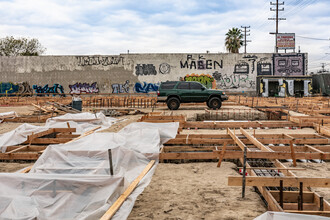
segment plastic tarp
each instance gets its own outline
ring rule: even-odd
[[[142,171],[153,158],[158,162],[158,156],[161,145],[161,140],[175,138],[180,123],[134,123],[124,128],[119,133],[95,133],[70,143],[49,146],[37,161],[28,174],[0,174],[0,219],[96,219],[100,218],[128,186]],[[130,213],[137,197],[150,182],[156,166],[154,166],[142,180],[137,187],[120,208],[112,219],[126,219]],[[110,176],[110,166],[108,149],[111,149],[114,175]]]
[[[288,220],[286,219],[295,220],[329,220],[330,218],[314,215],[297,214],[293,213],[277,212],[268,211],[257,217],[253,220]]]
[[[117,122],[117,119],[109,117],[105,117],[103,113],[92,114],[90,113],[80,113],[78,114],[66,114],[62,116],[55,117],[47,120],[45,126],[37,126],[29,124],[25,124],[21,125],[14,130],[0,135],[0,149],[3,154],[6,150],[7,146],[17,145],[22,143],[27,140],[27,136],[33,134],[31,132],[36,133],[44,131],[50,128],[68,128],[67,121],[71,128],[76,128],[75,134],[81,134],[96,127],[101,126],[100,130],[108,128],[113,124]]]

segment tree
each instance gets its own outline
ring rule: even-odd
[[[46,49],[42,46],[38,40],[34,38],[30,39],[24,38],[18,38],[16,39],[12,36],[8,36],[0,39],[0,56],[38,56],[44,53]]]
[[[232,28],[231,30],[230,28],[226,34],[225,45],[227,50],[231,53],[239,53],[239,49],[243,44],[242,38],[243,40],[243,35],[240,29],[236,28]]]

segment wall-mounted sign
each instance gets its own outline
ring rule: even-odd
[[[278,49],[295,49],[295,33],[278,33],[277,36],[277,45]]]

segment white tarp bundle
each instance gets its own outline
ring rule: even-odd
[[[294,220],[329,220],[329,218],[315,215],[296,214],[294,213],[276,212],[268,211],[257,217],[254,220]]]
[[[96,127],[101,126],[100,130],[108,128],[113,124],[116,123],[117,119],[109,117],[105,117],[102,113],[93,114],[89,113],[81,113],[77,114],[66,114],[62,116],[55,117],[47,120],[45,126],[37,126],[29,124],[24,124],[9,132],[0,135],[0,149],[3,154],[6,150],[7,146],[17,145],[22,143],[27,140],[27,136],[32,134],[32,132],[35,133],[44,131],[50,128],[65,128],[68,126],[67,123],[68,122],[71,128],[76,128],[75,134],[81,134]]]
[[[95,133],[70,143],[57,145],[50,145],[34,165],[28,174],[0,174],[0,219],[99,219],[128,186],[142,171],[152,158],[157,160],[161,144],[161,140],[175,138],[179,123],[162,123],[158,124],[142,123],[133,123],[117,133]],[[155,165],[142,180],[139,185],[116,213],[113,219],[126,219],[131,211],[137,197],[149,183],[155,169]],[[114,175],[110,176],[110,167],[108,149],[111,149]]]

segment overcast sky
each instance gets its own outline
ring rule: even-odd
[[[10,0],[0,0],[0,37],[10,36],[36,38],[47,48],[46,55],[118,54],[127,52],[134,53],[205,53],[208,49],[211,53],[226,52],[224,44],[225,34],[231,27],[251,26],[248,46],[246,51],[253,53],[274,52],[275,39],[269,32],[275,32],[275,22],[267,19],[276,15],[270,11],[270,4],[268,0],[147,0]],[[296,47],[300,46],[301,52],[309,53],[309,71],[319,70],[322,62],[329,64],[326,68],[330,68],[330,51],[330,0],[285,0],[284,12],[280,12],[280,17],[285,17],[287,21],[280,21],[279,32],[296,33]]]

